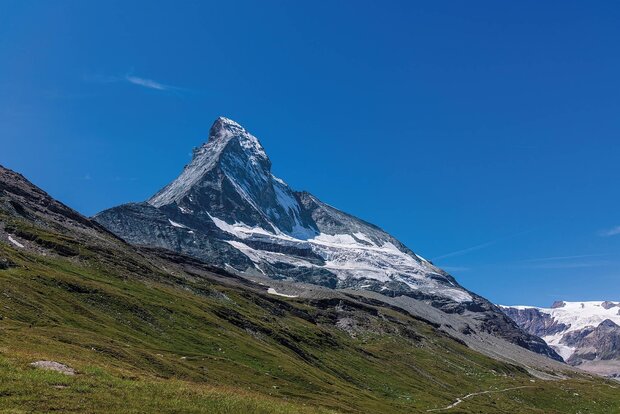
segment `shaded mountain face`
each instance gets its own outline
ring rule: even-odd
[[[560,358],[539,339],[522,331],[495,306],[459,285],[453,277],[418,255],[380,228],[325,204],[312,194],[294,191],[284,181],[271,174],[271,163],[258,139],[232,120],[219,117],[212,126],[207,143],[194,150],[192,160],[177,178],[145,202],[122,205],[97,214],[93,219],[130,243],[164,248],[192,256],[240,275],[314,284],[334,289],[349,289],[375,292],[387,297],[407,297],[422,301],[449,313],[470,314],[480,328],[553,358]]]
[[[550,308],[541,308],[522,306],[502,307],[503,311],[509,316],[521,327],[530,333],[539,336],[560,354],[566,362],[572,365],[599,372],[606,365],[614,368],[616,375],[620,376],[620,303],[607,301],[573,302],[558,301]],[[605,369],[605,373],[614,374]]]

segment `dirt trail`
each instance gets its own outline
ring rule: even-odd
[[[428,409],[427,412],[443,411],[448,410],[455,407],[461,403],[465,400],[478,395],[494,393],[498,393],[505,392],[518,389],[529,388],[534,388],[534,386],[521,386],[517,387],[513,387],[500,390],[490,390],[473,393],[468,394],[463,397],[457,398],[455,402],[447,406],[442,408]]]

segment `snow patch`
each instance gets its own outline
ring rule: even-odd
[[[296,298],[299,296],[297,295],[290,295],[277,292],[275,289],[270,287],[269,289],[268,287],[268,293],[274,295],[291,298]]]
[[[427,263],[431,263],[428,260],[416,253],[415,252],[415,256],[419,259]]]
[[[248,238],[255,235],[262,235],[275,237],[276,234],[268,231],[260,227],[255,227],[249,226],[244,223],[237,222],[233,224],[229,224],[223,220],[220,219],[209,214],[209,216],[213,222],[219,229],[224,231],[239,238],[243,239]]]
[[[11,243],[17,247],[22,248],[26,247],[25,246],[19,242],[17,240],[13,239],[13,237],[9,235],[8,238],[8,239]]]
[[[173,226],[179,228],[187,229],[188,227],[179,223],[176,222],[170,219],[168,219],[169,223]]]
[[[370,238],[365,234],[360,232],[355,232],[357,233],[353,233],[353,237],[354,236],[358,239],[365,241],[371,244],[371,245],[375,245],[374,244]]]

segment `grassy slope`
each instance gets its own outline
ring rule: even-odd
[[[105,412],[122,410],[126,412],[318,412],[316,407],[341,412],[421,412],[450,404],[456,397],[483,390],[527,386],[518,390],[482,395],[467,400],[450,412],[562,413],[571,412],[620,412],[620,390],[612,383],[586,377],[557,381],[535,381],[520,368],[489,359],[436,332],[432,326],[391,309],[362,309],[346,303],[337,309],[335,304],[276,298],[231,284],[222,284],[211,278],[188,275],[171,265],[163,271],[161,263],[111,239],[99,245],[79,242],[72,238],[2,214],[0,220],[22,237],[36,238],[37,245],[76,256],[68,258],[39,254],[0,243],[0,255],[18,265],[0,271],[0,408],[8,412],[72,411]],[[79,374],[74,377],[32,369],[27,363],[41,359],[57,360],[78,369]],[[344,313],[362,327],[354,338],[339,328],[333,322]]]

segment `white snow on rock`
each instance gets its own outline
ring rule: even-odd
[[[226,241],[231,245],[243,253],[260,269],[261,263],[284,263],[296,266],[324,268],[334,273],[341,281],[349,278],[362,280],[369,279],[385,283],[393,281],[401,282],[413,289],[425,293],[449,298],[458,302],[472,301],[472,297],[463,289],[447,286],[428,276],[436,274],[440,276],[436,269],[426,261],[420,262],[410,255],[400,250],[391,243],[387,242],[380,246],[375,245],[368,236],[355,234],[359,240],[369,240],[362,244],[350,234],[329,235],[321,233],[312,238],[305,240],[282,234],[273,233],[261,228],[254,228],[241,223],[229,224],[219,219],[211,217],[218,228],[241,239],[270,241],[274,243],[285,244],[302,249],[310,249],[324,260],[323,266],[316,264],[302,258],[287,254],[255,249],[240,241]]]
[[[291,298],[295,298],[299,296],[295,295],[290,295],[277,292],[275,289],[270,287],[269,289],[268,287],[268,293],[274,295]]]
[[[353,233],[353,236],[368,243],[373,244],[374,244],[370,238],[365,234],[360,232],[355,232],[357,233]]]
[[[209,214],[210,217],[216,226],[220,229],[230,234],[242,239],[249,238],[253,236],[260,235],[271,236],[275,237],[277,235],[259,227],[255,227],[249,226],[243,223],[239,223],[229,224],[223,220],[220,219]],[[286,239],[288,237],[280,233],[279,237]],[[290,241],[295,239],[289,237]]]
[[[506,306],[500,305],[500,307],[518,309],[522,310],[527,309],[535,309],[544,314],[548,315],[558,323],[566,325],[566,329],[553,335],[542,336],[542,339],[549,345],[555,349],[562,358],[566,360],[575,352],[575,348],[562,344],[561,342],[564,336],[568,333],[581,330],[588,327],[596,327],[606,320],[610,320],[620,326],[620,303],[616,302],[606,302],[617,306],[603,307],[604,301],[585,301],[583,302],[562,302],[563,305],[552,308],[544,308],[529,306]]]
[[[176,222],[170,219],[168,219],[169,223],[173,226],[179,228],[187,229],[188,227],[179,223]]]
[[[552,308],[543,308],[528,306],[510,306],[516,309],[536,309],[542,313],[548,314],[559,323],[570,325],[564,333],[580,330],[586,327],[596,327],[607,318],[620,326],[620,315],[618,314],[620,306],[614,306],[606,309],[603,305],[604,301],[586,301],[584,302],[563,302],[564,306]],[[613,303],[620,305],[617,301]]]
[[[21,243],[14,239],[13,237],[9,235],[8,238],[8,239],[11,243],[17,247],[22,248],[26,247]]]

